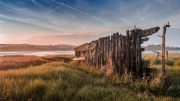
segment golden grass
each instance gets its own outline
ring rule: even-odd
[[[16,101],[25,101],[29,100],[34,101],[87,101],[134,101],[134,100],[138,101],[153,100],[157,101],[161,100],[165,101],[172,100],[178,100],[178,98],[175,98],[163,96],[157,96],[153,95],[150,91],[146,90],[149,87],[146,88],[147,85],[142,82],[138,82],[132,83],[133,82],[124,81],[116,75],[115,75],[110,78],[106,78],[100,71],[91,68],[83,67],[76,66],[72,64],[61,62],[50,62],[52,63],[47,63],[40,66],[31,67],[18,69],[13,69],[4,71],[0,71],[0,80],[1,78],[0,87],[0,101],[7,101],[11,100]]]
[[[68,62],[71,61],[73,56],[48,56],[44,57],[24,56],[13,56],[9,57],[1,57],[1,59],[6,58],[2,61],[8,61],[9,63],[13,62],[15,58],[18,61],[19,58],[23,61],[16,62],[20,64],[35,60],[40,61],[38,60],[47,61],[39,65],[34,66],[30,64],[25,66],[28,68],[21,67],[17,67],[1,70],[0,71],[0,101],[60,101],[136,101],[168,101],[175,100],[179,101],[180,89],[180,85],[172,85],[168,88],[164,88],[160,86],[153,85],[153,82],[136,81],[134,82],[129,81],[122,77],[121,78],[116,74],[111,77],[106,77],[97,69],[84,66],[77,66]],[[172,78],[175,82],[179,83],[180,71],[180,67],[176,65],[174,66],[166,66],[166,71]],[[143,55],[143,58],[150,58],[151,61],[154,61],[153,55]],[[160,73],[161,65],[151,65],[152,68],[157,68]],[[180,60],[174,59],[175,63]],[[175,58],[180,58],[179,56]],[[174,58],[173,56],[170,58]]]
[[[0,57],[0,70],[15,69],[22,68],[30,66],[34,66],[41,65],[41,64],[53,61],[60,61],[69,62],[72,58],[74,56],[70,55],[60,55],[44,56],[40,57],[36,56],[26,56],[16,55],[14,56],[6,56]]]

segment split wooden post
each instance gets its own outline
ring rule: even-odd
[[[167,73],[165,71],[165,40],[166,28],[169,27],[170,27],[169,22],[167,23],[169,24],[164,25],[163,29],[162,40],[162,74],[163,74]]]

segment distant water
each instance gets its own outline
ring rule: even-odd
[[[39,56],[54,55],[69,54],[74,55],[75,54],[74,51],[19,51],[17,52],[0,52],[0,56],[11,55],[32,55]],[[151,51],[145,51],[141,53],[144,54],[157,54]],[[180,51],[168,51],[169,53],[180,54]],[[156,51],[159,52],[161,53],[161,51]]]
[[[169,53],[180,54],[180,49],[179,51],[177,50],[171,50],[167,52]],[[144,54],[158,54],[151,51],[145,51],[141,53]],[[161,52],[163,51],[159,50],[156,52],[163,53]]]
[[[66,54],[70,54],[74,55],[75,54],[74,51],[19,51],[17,52],[0,52],[0,56],[11,55],[31,55],[40,56],[53,55],[57,55]]]

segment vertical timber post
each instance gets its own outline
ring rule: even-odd
[[[130,68],[131,70],[130,65],[130,50],[129,39],[130,41],[129,34],[129,30],[126,30],[126,46],[127,46],[126,50],[127,48],[126,53],[127,51],[126,57],[126,61],[127,69],[128,75],[130,72]]]
[[[162,42],[162,73],[164,76],[165,72],[165,40],[166,28],[169,27],[170,27],[169,22],[167,23],[169,24],[164,25],[163,29]]]
[[[168,61],[168,51],[166,51],[167,59],[167,63]]]

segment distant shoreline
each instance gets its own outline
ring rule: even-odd
[[[72,45],[65,44],[53,45],[36,45],[22,44],[0,44],[0,52],[10,52],[15,51],[15,52],[19,51],[17,52],[22,51],[73,51],[76,46]]]
[[[13,55],[23,55],[28,56],[26,55],[40,56],[55,55],[74,55],[75,54],[74,51],[13,51],[9,52],[0,52],[0,56]]]

